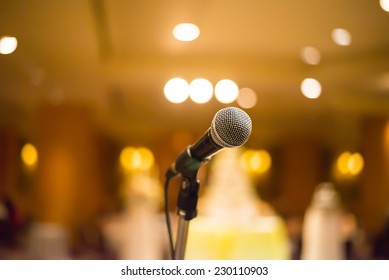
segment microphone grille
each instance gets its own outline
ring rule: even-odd
[[[228,107],[220,110],[216,113],[213,119],[210,131],[211,132],[211,136],[214,142],[223,148],[228,147],[235,147],[243,145],[248,139],[251,133],[252,127],[252,123],[250,118],[247,113],[240,109],[235,107]]]

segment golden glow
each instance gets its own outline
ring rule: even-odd
[[[189,96],[189,86],[188,82],[184,79],[180,78],[173,78],[167,82],[164,88],[164,92],[165,96],[170,102],[178,104],[184,102]]]
[[[180,23],[175,26],[172,31],[173,36],[178,40],[187,42],[188,41],[192,41],[198,38],[200,34],[200,30],[199,27],[194,24],[190,23]]]
[[[271,165],[271,158],[268,152],[263,150],[259,150],[261,151],[255,151],[252,156],[250,162],[252,171],[260,174],[264,173],[268,171]]]
[[[340,174],[344,174],[342,175],[348,174],[349,170],[349,160],[351,157],[351,153],[349,152],[344,152],[338,157],[337,162],[337,167]]]
[[[123,168],[128,170],[132,170],[133,168],[133,164],[132,160],[134,157],[134,156],[136,149],[133,147],[127,147],[123,149],[120,155],[120,162]]]
[[[268,172],[271,166],[271,157],[269,153],[267,151],[263,150],[247,150],[241,155],[240,160],[240,164],[242,168],[246,171],[251,173],[262,174]]]
[[[338,45],[343,46],[347,46],[351,44],[352,37],[350,32],[345,29],[339,28],[337,28],[333,30],[331,35],[334,42]]]
[[[380,0],[380,5],[383,10],[387,12],[389,12],[389,0]]]
[[[144,147],[139,147],[138,150],[141,160],[140,162],[139,169],[144,170],[149,170],[154,164],[154,158],[153,154],[148,148]]]
[[[340,175],[347,176],[355,176],[359,174],[363,169],[364,165],[364,160],[361,154],[357,153],[350,153],[349,151],[345,151],[347,152],[344,152],[338,157],[336,165],[337,167],[337,171],[338,171]]]
[[[307,46],[308,47],[304,47],[301,52],[301,57],[305,64],[314,65],[320,64],[319,63],[321,59],[321,55],[318,49],[317,49],[313,47]]]
[[[355,153],[351,155],[351,156],[348,163],[349,171],[351,175],[358,175],[362,170],[364,166],[364,160],[362,156],[358,153]]]
[[[13,53],[16,50],[17,46],[17,40],[15,37],[5,36],[0,38],[0,53],[5,55]]]
[[[304,96],[310,99],[314,99],[318,98],[321,94],[321,86],[320,82],[315,79],[311,78],[305,78],[301,84],[301,91]]]
[[[234,102],[238,97],[239,93],[239,89],[237,85],[234,81],[227,79],[223,79],[225,80],[221,80],[216,84],[215,89],[215,96],[218,101],[224,104],[226,104]]]
[[[201,104],[207,103],[212,98],[213,94],[213,86],[211,82],[210,83],[207,79],[201,78],[199,78],[192,81],[189,86],[189,95],[192,100],[196,103]]]
[[[154,157],[151,151],[148,149],[144,147],[134,148],[136,147],[127,147],[122,150],[122,151],[120,155],[120,162],[123,168],[128,171],[144,171],[148,170],[153,166],[154,162]]]
[[[24,164],[29,167],[33,167],[37,164],[38,160],[38,153],[36,148],[32,144],[28,143],[24,145],[21,151],[21,158]]]
[[[237,99],[237,104],[243,108],[247,109],[251,108],[255,106],[257,102],[257,96],[254,90],[253,90],[249,88],[243,88],[239,90],[239,95]]]

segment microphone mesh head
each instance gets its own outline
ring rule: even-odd
[[[248,139],[251,133],[252,127],[252,123],[250,118],[247,113],[240,109],[235,107],[227,107],[217,112],[213,119],[212,124],[210,130],[213,141],[220,146],[224,148],[227,147],[235,147],[243,145]]]

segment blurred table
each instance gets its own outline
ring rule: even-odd
[[[188,241],[186,251],[185,259],[215,260],[242,259],[290,259],[290,248],[286,228],[283,220],[276,216],[266,216],[248,220],[235,221],[221,220],[199,216],[191,221],[189,228]]]

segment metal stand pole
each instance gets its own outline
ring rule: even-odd
[[[177,260],[183,260],[185,256],[186,247],[188,232],[189,225],[189,221],[185,220],[185,212],[181,211],[180,211],[178,219],[177,237],[176,242],[174,254],[174,259]]]

